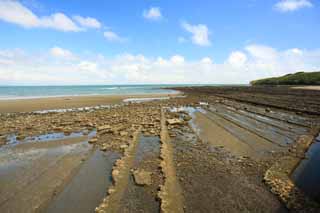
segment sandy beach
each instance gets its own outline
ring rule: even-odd
[[[168,97],[174,97],[180,94],[138,94],[136,95],[104,95],[82,96],[75,96],[57,97],[39,98],[27,99],[5,100],[0,100],[0,113],[24,112],[28,112],[41,110],[60,109],[64,109],[84,107],[88,107],[100,105],[117,104],[122,103],[123,99],[136,98],[145,98]]]
[[[312,90],[320,90],[320,86],[296,86],[291,88],[295,89],[299,89]]]
[[[292,211],[317,212],[319,207],[317,180],[320,171],[318,162],[319,144],[319,117],[320,91],[283,88],[240,87],[182,87],[173,89],[181,91],[185,96],[167,95],[84,96],[0,101],[0,147],[0,212],[81,212],[173,212],[237,212],[241,209],[250,212],[288,212]],[[31,112],[36,110],[61,109],[101,105],[107,104],[111,107],[74,111],[60,111],[40,114]],[[154,98],[167,96],[171,99],[150,100],[145,102],[116,105],[129,98]]]

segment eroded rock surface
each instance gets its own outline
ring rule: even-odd
[[[146,171],[142,169],[138,170],[140,169],[133,171],[133,175],[135,183],[138,185],[143,186],[147,185],[151,185],[151,180],[152,182],[151,178],[152,172],[150,172]]]

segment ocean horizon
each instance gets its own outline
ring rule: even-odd
[[[76,96],[82,96],[105,95],[124,95],[147,94],[174,94],[178,92],[170,89],[166,89],[167,87],[184,86],[222,86],[227,84],[145,84],[143,85],[85,85],[53,86],[0,86],[0,100],[28,99],[37,98],[55,97]]]

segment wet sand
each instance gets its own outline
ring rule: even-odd
[[[271,143],[267,141],[262,138],[255,135],[235,125],[231,126],[233,124],[219,119],[219,117],[212,117],[209,111],[206,115],[197,111],[194,123],[200,130],[199,136],[201,139],[213,146],[218,147],[223,147],[238,156],[249,156],[253,158],[260,158],[264,157],[264,152],[270,152],[273,150],[279,150],[279,148],[275,146]],[[237,134],[237,130],[241,132],[241,134]]]
[[[137,94],[138,95],[108,95],[86,96],[78,96],[60,97],[27,99],[7,100],[0,100],[0,113],[24,112],[28,112],[41,110],[60,109],[66,109],[83,107],[87,107],[101,105],[117,104],[122,103],[123,99],[136,98],[145,98],[168,97],[173,97],[178,95],[176,94],[145,94],[141,95]]]

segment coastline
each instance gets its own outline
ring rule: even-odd
[[[90,107],[99,105],[118,104],[123,102],[123,100],[131,98],[146,98],[169,97],[174,97],[182,94],[178,92],[174,94],[170,93],[163,93],[159,94],[155,93],[151,94],[146,94],[124,95],[101,95],[79,96],[72,96],[54,97],[50,97],[23,99],[16,99],[0,100],[0,113],[28,112],[43,110],[61,109],[65,109],[83,107]]]
[[[0,208],[6,211],[23,212],[35,207],[41,211],[56,206],[73,209],[79,207],[73,203],[79,203],[86,208],[94,209],[97,205],[96,212],[129,209],[141,209],[147,212],[153,212],[165,209],[180,197],[185,198],[178,203],[189,212],[200,210],[205,212],[209,210],[235,212],[240,208],[252,210],[265,209],[271,212],[288,209],[299,210],[312,210],[317,209],[309,194],[296,190],[298,185],[290,179],[301,159],[308,155],[305,152],[311,142],[318,131],[319,118],[318,113],[319,105],[319,91],[303,90],[295,90],[287,88],[233,87],[181,87],[174,89],[182,92],[175,94],[103,95],[93,96],[79,96],[0,101],[0,110],[13,111],[33,111],[62,110],[58,113],[3,113],[0,117],[0,164],[4,169],[0,181],[3,194],[0,198]],[[98,167],[94,157],[88,155],[93,151],[104,156],[101,163],[109,168]],[[230,197],[227,203],[220,199],[222,190]],[[96,178],[106,179],[114,181],[102,186]],[[100,106],[97,110],[82,110],[79,108]],[[88,200],[88,192],[101,195]],[[82,185],[92,185],[95,189],[87,191]],[[310,163],[318,168],[315,159]],[[87,172],[88,167],[98,174]],[[73,192],[66,198],[65,191]],[[114,103],[117,107],[108,107]],[[41,193],[41,200],[36,196]],[[117,200],[110,205],[110,200]],[[212,201],[217,199],[218,205]],[[177,183],[180,189],[176,190]],[[162,137],[165,132],[167,137]],[[150,100],[158,100],[143,103]]]

